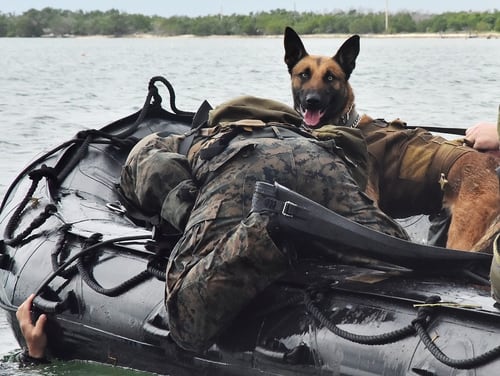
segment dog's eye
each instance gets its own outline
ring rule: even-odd
[[[329,73],[325,76],[326,81],[331,82],[335,80],[335,76],[333,74]]]
[[[310,77],[310,73],[306,71],[307,72],[301,72],[299,75],[299,77],[303,80],[308,80]]]

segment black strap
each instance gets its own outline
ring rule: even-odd
[[[468,252],[420,244],[394,237],[371,229],[348,219],[293,191],[277,183],[271,184],[263,182],[257,182],[252,202],[252,211],[259,212],[270,212],[276,214],[281,229],[306,234],[314,237],[318,240],[324,241],[327,247],[335,247],[335,243],[345,245],[352,249],[355,249],[371,257],[394,264],[420,271],[437,272],[441,274],[461,272],[472,264],[479,264],[487,269],[491,264],[492,255],[481,253]]]
[[[204,126],[207,122],[209,117],[209,111],[212,110],[212,107],[205,99],[196,113],[193,118],[191,130],[185,138],[181,141],[178,152],[183,155],[187,155],[192,144],[195,136],[198,130]]]
[[[443,127],[425,126],[407,126],[404,128],[410,129],[414,129],[421,128],[426,130],[430,132],[444,133],[448,134],[461,135],[465,135],[465,133],[466,129],[462,128],[447,128]]]

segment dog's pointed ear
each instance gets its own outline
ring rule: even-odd
[[[360,39],[359,35],[354,35],[344,42],[337,52],[333,58],[342,68],[346,76],[347,81],[355,67],[355,62],[360,50]]]
[[[308,54],[300,38],[296,32],[292,28],[286,27],[284,35],[284,40],[285,56],[284,60],[287,65],[290,74],[293,68],[297,64],[299,60],[308,55]]]

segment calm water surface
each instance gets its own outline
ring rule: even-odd
[[[42,151],[70,138],[82,128],[99,128],[142,107],[149,79],[153,76],[163,75],[175,86],[177,94],[177,107],[194,112],[205,98],[213,105],[239,95],[248,94],[272,98],[291,104],[290,86],[283,58],[283,42],[281,37],[263,38],[178,38],[152,39],[105,39],[101,38],[75,39],[0,39],[0,198],[21,168]],[[467,128],[480,120],[495,121],[500,97],[500,39],[378,39],[362,38],[360,55],[351,80],[355,93],[358,111],[389,120],[401,118],[411,125],[424,125]],[[93,374],[102,375],[123,374],[124,371],[98,365],[75,363],[55,364],[44,370],[19,371],[12,362],[0,362],[0,374],[19,375],[40,375]],[[303,38],[310,53],[333,55],[344,40],[332,38]],[[19,348],[3,315],[0,311],[0,355],[7,354]]]

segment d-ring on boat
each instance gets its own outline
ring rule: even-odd
[[[60,359],[85,359],[174,376],[195,374],[216,375],[453,375],[459,374],[495,375],[500,368],[500,310],[491,298],[488,277],[491,255],[449,250],[396,239],[362,227],[277,184],[257,183],[253,204],[261,207],[273,203],[283,227],[306,232],[318,245],[318,257],[304,260],[289,274],[271,286],[244,311],[215,345],[203,353],[192,353],[181,349],[170,339],[164,302],[165,269],[170,251],[179,234],[159,235],[155,230],[155,217],[127,204],[117,188],[122,166],[130,150],[138,140],[154,132],[181,134],[189,130],[195,113],[177,110],[174,89],[164,77],[153,77],[149,83],[146,101],[141,110],[96,130],[85,130],[31,162],[17,177],[7,191],[0,208],[0,303],[7,313],[16,338],[22,345],[23,339],[15,317],[17,306],[31,293],[36,292],[35,307],[49,316],[47,328],[49,353]],[[169,89],[170,110],[163,109],[158,87]],[[416,221],[416,232],[425,230],[422,221]]]

